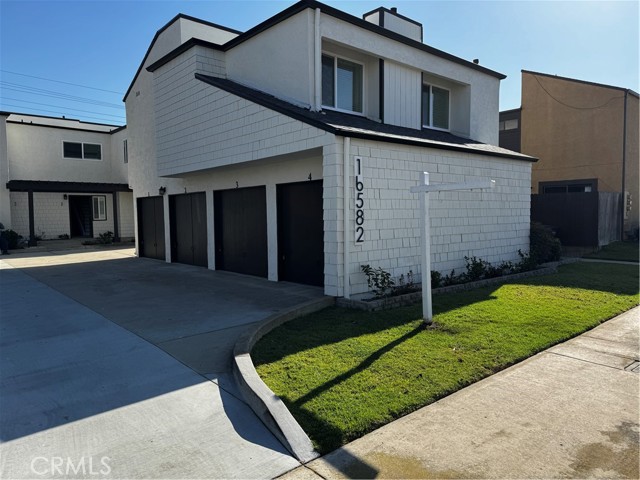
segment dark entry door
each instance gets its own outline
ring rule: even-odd
[[[323,221],[322,180],[299,183],[277,185],[278,221],[278,243],[279,279],[299,283],[320,286],[324,286],[324,228]]]
[[[174,195],[169,198],[170,208],[172,260],[175,262],[208,267],[206,216],[206,193],[195,193]]]
[[[93,237],[93,225],[92,202],[92,196],[69,195],[70,227],[70,237]]]
[[[266,187],[252,187],[214,192],[215,218],[216,269],[224,270],[251,275],[266,277],[268,269],[267,260]]]
[[[153,197],[137,198],[139,256],[163,260],[165,259],[164,213],[163,200],[161,196]]]

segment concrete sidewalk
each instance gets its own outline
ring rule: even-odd
[[[284,475],[282,479],[392,478],[639,478],[639,396],[640,392],[639,339],[640,306],[582,335],[548,350],[379,429],[323,457]]]

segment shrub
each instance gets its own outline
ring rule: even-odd
[[[101,233],[95,241],[99,244],[112,244],[114,235],[112,231],[106,231],[108,232]]]
[[[442,276],[439,272],[435,271],[431,271],[431,282],[432,288],[438,288],[443,285],[442,284]]]
[[[8,249],[14,249],[23,248],[23,237],[18,234],[13,230],[4,230],[0,232],[0,236],[6,240],[8,244]]]
[[[530,255],[538,264],[543,263],[560,260],[561,254],[561,243],[551,228],[536,222],[531,223],[530,236]]]
[[[396,284],[391,278],[390,273],[380,268],[375,269],[368,265],[361,265],[361,269],[367,277],[367,282],[369,287],[374,294],[376,298],[382,298],[386,296],[391,288]]]

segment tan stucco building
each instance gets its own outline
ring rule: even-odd
[[[621,198],[620,217],[624,216],[623,230],[626,237],[638,228],[639,178],[639,100],[638,93],[628,89],[523,70],[522,75],[522,101],[520,109],[502,112],[500,120],[500,145],[539,158],[538,162],[532,165],[532,194],[595,192],[625,193]]]

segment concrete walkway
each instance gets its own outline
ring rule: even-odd
[[[0,478],[273,478],[299,465],[239,397],[230,378],[231,350],[237,337],[253,323],[281,310],[323,295],[319,288],[279,283],[199,268],[132,257],[132,250],[34,252],[4,257],[0,261]]]
[[[640,344],[639,339],[640,306],[566,343],[559,345],[379,429],[327,455],[285,475],[282,479],[392,478],[640,478],[639,463]]]

